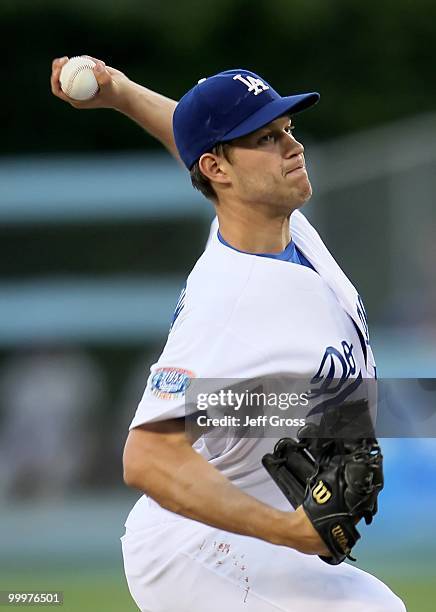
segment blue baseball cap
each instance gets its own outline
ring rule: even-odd
[[[244,136],[260,128],[283,115],[300,112],[316,104],[321,96],[315,92],[281,97],[269,84],[256,74],[244,69],[231,69],[201,80],[183,96],[177,105],[173,117],[173,127],[175,142],[180,156],[189,170],[202,154],[212,150],[216,144]]]

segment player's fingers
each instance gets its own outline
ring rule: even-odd
[[[52,62],[52,70],[54,70],[58,68],[58,67],[62,67],[68,60],[69,58],[66,56],[64,56],[60,58],[55,58]]]
[[[110,84],[111,84],[112,80],[109,72],[104,61],[89,55],[81,56],[87,58],[93,61],[97,65],[93,69],[94,74],[99,85],[100,89]]]
[[[108,72],[104,63],[98,60],[97,59],[96,65],[93,69],[94,74],[98,83],[100,89],[101,89],[108,85],[112,84],[112,79],[110,73]]]
[[[109,81],[106,74],[107,73],[111,76],[115,76],[119,75],[124,76],[124,73],[106,64],[104,61],[89,55],[82,56],[90,59],[96,63],[96,66],[100,64],[104,67],[104,71],[102,71],[100,76],[101,76],[103,80],[108,83]]]
[[[52,69],[52,74],[58,77],[59,77],[61,71],[63,67],[69,60],[70,59],[66,56],[61,58],[53,60]]]
[[[65,95],[60,86],[58,81],[54,81],[56,82],[52,82],[51,90],[54,95],[67,102],[69,102],[72,100],[67,96]]]
[[[82,56],[88,58],[95,62],[97,66],[100,64],[104,67],[104,70],[95,72],[97,80],[100,86],[105,86],[111,84],[111,78],[109,77],[116,76],[126,76],[122,72],[106,64],[104,61],[89,55]]]
[[[57,59],[53,60],[52,67],[52,71],[50,80],[52,92],[56,95],[61,92],[59,80],[60,74],[62,68],[68,60],[68,57],[64,57]]]
[[[112,82],[109,74],[106,69],[106,66],[104,61],[89,55],[85,54],[85,55],[80,56],[92,60],[96,64],[93,70],[94,74],[99,85],[100,89],[105,86]]]

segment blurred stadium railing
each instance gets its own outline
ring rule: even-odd
[[[315,193],[314,200],[305,211],[313,218],[329,246],[365,297],[380,367],[385,376],[429,376],[434,375],[436,327],[436,274],[434,264],[436,257],[436,208],[434,200],[436,189],[436,115],[426,115],[308,149],[307,153]],[[121,232],[124,224],[161,224],[195,221],[207,223],[211,216],[211,207],[191,187],[185,172],[167,157],[123,154],[119,156],[56,158],[38,157],[3,158],[0,163],[0,223],[5,233],[8,228],[24,228],[35,237],[41,228],[54,227],[61,241],[65,228],[80,224],[118,224]],[[26,341],[49,339],[127,343],[165,335],[185,270],[176,275],[170,267],[159,275],[133,274],[126,270],[116,275],[52,275],[45,269],[41,275],[7,277],[0,285],[0,346],[9,346]],[[403,342],[407,344],[408,352],[397,351]],[[144,248],[144,259],[151,255]]]

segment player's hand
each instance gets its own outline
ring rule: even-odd
[[[96,64],[93,70],[100,89],[95,96],[89,100],[81,101],[74,100],[70,98],[62,91],[59,80],[62,67],[66,64],[69,58],[65,57],[54,59],[52,63],[51,84],[52,93],[57,97],[67,102],[76,109],[88,109],[105,108],[120,109],[123,105],[128,94],[129,83],[131,83],[126,75],[120,71],[105,65],[104,61],[88,56],[84,56],[93,60]]]
[[[301,552],[307,554],[330,556],[331,554],[329,550],[308,518],[302,506],[299,506],[293,514],[292,512],[293,522],[293,526],[292,528],[294,540],[292,547]]]

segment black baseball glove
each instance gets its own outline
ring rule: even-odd
[[[320,425],[308,424],[298,431],[298,441],[285,437],[278,441],[272,454],[266,454],[261,462],[295,509],[302,504],[306,514],[331,552],[331,557],[319,557],[327,563],[337,565],[347,558],[355,560],[350,553],[360,536],[355,525],[362,517],[369,525],[377,511],[377,497],[383,486],[383,459],[379,445],[375,437],[342,437],[347,430],[342,427],[345,415],[367,410],[367,401],[344,402],[341,406],[326,411]]]

